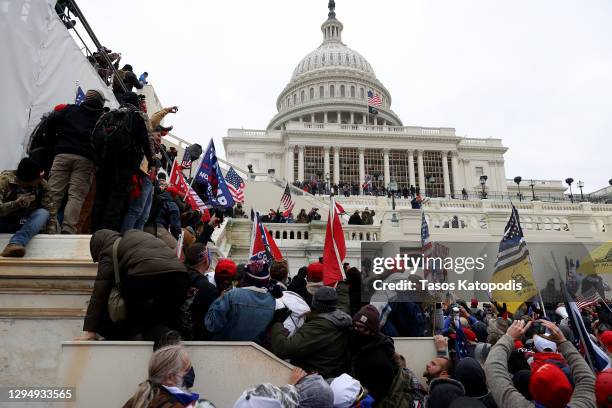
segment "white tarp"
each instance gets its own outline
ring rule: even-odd
[[[94,89],[101,90],[109,101],[106,106],[116,107],[117,103],[112,93],[97,74],[55,12],[54,8],[55,0],[0,0],[0,170],[13,169],[24,154],[24,146],[32,129],[36,126],[43,114],[52,110],[59,103],[74,103],[76,93],[77,81],[83,90]]]

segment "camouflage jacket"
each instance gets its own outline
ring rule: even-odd
[[[18,219],[26,215],[39,208],[44,208],[49,210],[51,203],[48,186],[46,181],[42,180],[38,185],[27,187],[18,184],[16,175],[16,171],[4,171],[0,173],[0,217],[9,217]],[[19,197],[24,196],[29,194],[33,194],[37,197],[28,208],[19,208],[15,202]]]

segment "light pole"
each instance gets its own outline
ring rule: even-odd
[[[570,190],[570,198],[572,203],[574,202],[573,199],[572,184],[574,181],[574,179],[572,178],[566,178],[565,181],[569,186]]]
[[[485,185],[488,178],[486,175],[482,175],[481,177],[480,175],[480,182],[482,189],[482,199],[486,199]]]
[[[392,201],[392,209],[394,212],[396,207],[395,202],[395,194],[397,190],[397,182],[393,181],[391,181],[388,186],[389,191],[391,191]]]
[[[431,185],[435,182],[435,178],[431,175],[427,175],[429,176],[426,176],[426,182],[430,184]],[[433,187],[430,187],[430,194],[432,195],[429,196],[433,197],[433,191]],[[427,192],[426,190],[426,194],[427,196]]]
[[[579,180],[577,183],[578,188],[579,186],[581,197],[581,201],[584,201],[584,197],[583,192],[584,182]]]
[[[514,178],[514,182],[517,184],[518,188],[518,192],[519,200],[522,201],[522,197],[520,189],[520,184],[522,180],[522,178],[521,176],[517,176]]]
[[[536,200],[534,188],[536,183],[535,182],[533,179],[531,179],[529,184],[532,190],[532,201],[534,201]]]

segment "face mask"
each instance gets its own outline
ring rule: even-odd
[[[185,387],[189,389],[193,387],[195,379],[195,372],[193,366],[192,366],[188,372],[183,376],[183,380],[184,386]]]

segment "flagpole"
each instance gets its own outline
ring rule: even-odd
[[[584,349],[584,357],[588,362],[592,371],[595,372],[595,367],[591,358],[591,356],[587,346],[586,341],[583,337],[581,331],[577,326],[579,322],[574,322],[574,325],[576,325],[575,330],[578,334],[583,345]],[[569,318],[573,313],[571,309],[570,300],[568,297],[568,292],[564,281],[563,289],[562,293],[566,309],[570,306],[570,310],[566,310],[569,320],[571,325],[573,319]],[[560,270],[553,254],[551,250],[551,255],[553,262],[558,274],[560,281],[563,282]]]

